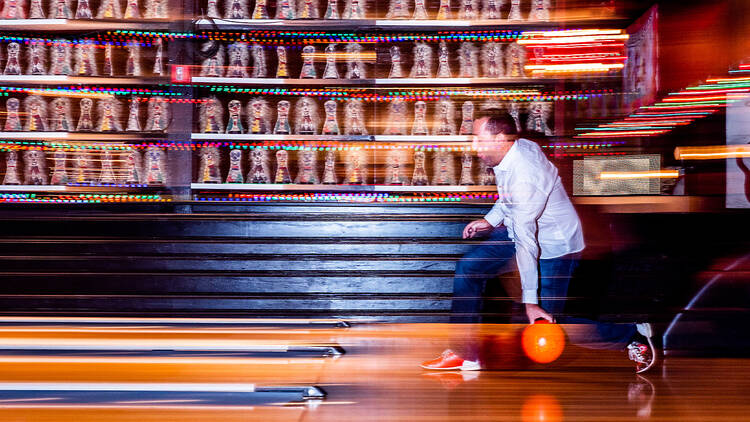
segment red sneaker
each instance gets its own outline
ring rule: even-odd
[[[449,349],[447,349],[437,358],[422,363],[420,366],[425,369],[432,370],[456,370],[475,371],[481,369],[478,362],[464,360]]]

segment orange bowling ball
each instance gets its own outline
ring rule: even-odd
[[[552,362],[559,358],[563,351],[565,346],[565,334],[559,325],[543,320],[539,320],[523,329],[521,341],[523,350],[527,357],[535,362],[544,364]]]

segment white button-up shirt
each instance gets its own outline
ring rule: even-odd
[[[493,168],[496,177],[499,199],[484,218],[495,227],[502,223],[506,226],[509,236],[515,243],[517,264],[521,278],[523,303],[538,303],[537,293],[539,282],[538,259],[554,258],[581,251],[585,247],[579,218],[561,182],[557,169],[547,158],[535,142],[521,138],[516,140],[500,163]]]

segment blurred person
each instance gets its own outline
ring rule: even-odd
[[[550,162],[536,143],[518,136],[514,120],[501,110],[487,110],[483,116],[475,120],[473,147],[480,159],[495,172],[499,199],[485,217],[466,224],[462,238],[467,239],[487,236],[486,240],[465,255],[457,264],[455,272],[451,322],[468,323],[479,323],[483,291],[488,281],[495,279],[511,257],[515,256],[521,283],[521,300],[528,322],[532,324],[539,319],[566,324],[582,324],[584,329],[566,330],[572,343],[589,348],[627,350],[629,358],[635,361],[637,374],[643,372],[654,366],[656,356],[652,340],[653,333],[650,323],[626,324],[605,323],[562,315],[570,281],[585,246],[579,218],[563,186],[556,167]],[[463,357],[448,349],[437,358],[423,363],[423,369],[446,370],[482,370],[478,345],[472,344]]]

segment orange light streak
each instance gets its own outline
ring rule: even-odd
[[[665,170],[661,171],[650,171],[628,172],[601,172],[599,176],[600,179],[627,179],[660,178],[675,178],[679,177],[679,171],[675,170]]]
[[[681,160],[703,160],[718,159],[741,158],[750,157],[750,145],[731,145],[727,146],[711,146],[689,147],[676,147],[674,154],[676,159]]]

